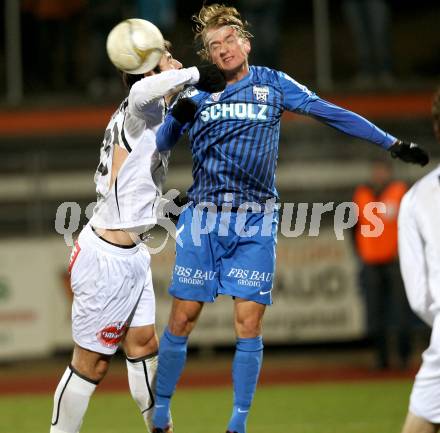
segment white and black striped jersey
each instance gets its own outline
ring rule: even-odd
[[[156,133],[163,121],[166,107],[164,97],[177,91],[187,84],[196,84],[199,78],[199,73],[196,67],[166,71],[159,74],[145,77],[133,85],[128,96],[112,116],[106,129],[100,152],[100,160],[95,176],[97,202],[90,222],[93,227],[105,229],[119,229],[141,233],[148,227],[156,223],[155,207],[158,203],[167,169],[169,152],[159,152],[156,147]],[[115,181],[111,185],[112,159],[115,146],[120,146],[128,150],[128,155],[120,169]]]

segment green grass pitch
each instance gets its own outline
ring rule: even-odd
[[[248,424],[248,433],[399,433],[407,410],[408,399],[411,387],[411,381],[389,381],[381,382],[312,384],[284,386],[267,386],[258,388]],[[213,388],[211,389],[186,389],[178,390],[173,401],[173,415],[175,423],[175,433],[224,433],[231,408],[231,391],[226,388]],[[104,393],[98,391],[92,399],[80,433],[140,433],[146,431],[136,407],[128,393]],[[0,433],[28,433],[49,432],[49,424],[52,408],[52,397],[48,395],[13,395],[0,397]]]

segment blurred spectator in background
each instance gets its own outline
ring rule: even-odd
[[[172,31],[176,23],[176,0],[136,0],[137,17],[151,21],[155,24],[166,34]]]
[[[250,29],[256,42],[253,43],[250,58],[252,64],[257,65],[262,65],[276,69],[280,69],[280,21],[282,16],[283,4],[283,0],[239,0],[240,9],[242,9],[244,18],[251,23]]]
[[[43,61],[44,53],[41,53],[40,60],[38,57],[38,45],[37,41],[38,29],[38,22],[34,12],[35,0],[22,0],[21,7],[22,55],[23,69],[26,71],[32,71],[32,74],[25,74],[23,83],[25,90],[33,91],[42,87],[42,78],[39,71],[38,63]],[[2,21],[4,23],[4,17]]]
[[[354,38],[358,60],[358,70],[355,80],[355,84],[359,87],[388,86],[393,84],[390,32],[390,8],[387,0],[343,0],[342,7]]]
[[[367,314],[367,330],[375,351],[376,368],[385,369],[390,367],[390,335],[397,336],[397,351],[400,368],[406,368],[409,362],[410,350],[410,326],[411,312],[405,294],[398,263],[397,226],[397,220],[400,202],[407,189],[405,182],[392,179],[392,167],[390,161],[378,160],[373,162],[371,169],[371,180],[369,184],[361,185],[354,191],[353,202],[359,206],[359,221],[355,228],[355,248],[360,260],[360,283],[362,292],[365,299]],[[362,225],[371,226],[371,216],[367,219],[364,214],[367,205],[372,202],[380,202],[385,204],[386,209],[385,213],[375,213],[376,217],[383,222],[383,231],[379,236],[371,237],[364,236],[360,229]]]
[[[402,433],[434,433],[440,430],[440,336],[439,332],[440,320],[438,302],[440,283],[439,275],[440,257],[440,230],[438,222],[438,216],[440,212],[440,167],[438,166],[417,182],[404,197],[399,218],[399,251],[402,275],[405,283],[405,288],[413,311],[427,324],[432,327],[431,339],[429,346],[423,353],[423,361],[415,379],[410,399],[409,409]],[[440,144],[440,88],[435,95],[432,112],[434,132],[437,139]]]
[[[109,60],[106,53],[106,42],[107,36],[110,31],[117,23],[121,21],[124,15],[124,11],[120,0],[91,0],[88,10],[89,30],[90,40],[88,66],[89,64],[88,91],[91,97],[100,98],[108,94],[114,94],[115,90],[120,90],[120,80]]]
[[[22,9],[28,22],[34,20],[34,33],[26,35],[24,43],[31,42],[26,54],[31,53],[30,58],[32,62],[31,67],[33,78],[33,85],[36,90],[57,90],[74,89],[81,84],[81,51],[79,47],[82,20],[81,15],[85,12],[86,0],[23,0]]]

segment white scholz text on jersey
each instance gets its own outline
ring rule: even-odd
[[[263,104],[241,103],[234,103],[222,104],[218,103],[218,104],[207,106],[201,113],[200,117],[203,122],[207,122],[211,120],[226,119],[244,119],[258,121],[268,120],[266,115],[269,106]]]

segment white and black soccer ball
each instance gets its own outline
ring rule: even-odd
[[[110,32],[107,38],[106,48],[108,56],[115,67],[120,70],[130,74],[143,74],[155,68],[159,62],[164,52],[165,48],[164,39],[159,29],[152,23],[146,20],[133,18],[125,20],[116,25]]]

